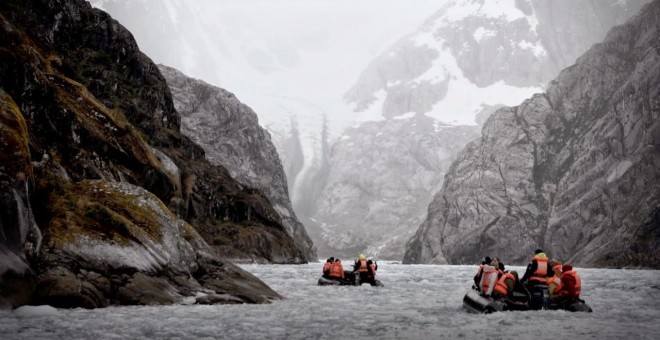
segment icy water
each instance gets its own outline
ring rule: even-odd
[[[306,265],[245,265],[241,266],[262,279],[286,299],[267,305],[202,306],[186,305],[159,307],[116,307],[93,310],[60,310],[37,308],[0,312],[0,339],[235,339],[436,339],[440,338],[491,339],[657,339],[660,335],[660,271],[632,270],[578,269],[583,281],[583,296],[595,313],[572,313],[561,311],[503,312],[489,315],[467,314],[462,308],[462,298],[471,285],[476,266],[401,265],[392,263],[379,263],[378,277],[386,287],[336,287],[316,285],[323,264],[315,263]],[[522,272],[523,268],[512,268]]]

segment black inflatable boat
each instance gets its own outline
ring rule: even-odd
[[[537,285],[532,290],[531,294],[526,292],[514,291],[512,298],[495,299],[489,296],[485,296],[475,289],[470,290],[464,297],[463,302],[463,306],[466,311],[470,313],[491,313],[501,311],[518,311],[547,309],[552,310],[565,310],[573,312],[592,312],[592,308],[582,300],[579,299],[573,302],[567,302],[556,304],[549,302],[549,296],[546,285]]]
[[[343,279],[339,278],[321,277],[318,281],[318,285],[323,286],[329,285],[333,285],[338,286],[338,285],[345,286],[358,286],[364,283],[369,283],[367,282],[360,282],[360,278],[358,273],[351,271],[345,270]],[[374,283],[371,283],[372,286],[383,286],[380,280],[375,280]]]

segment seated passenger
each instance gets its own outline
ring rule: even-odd
[[[561,278],[561,282],[562,286],[559,294],[565,297],[568,302],[573,302],[579,300],[581,292],[581,278],[573,268],[570,264],[564,264],[562,268],[563,273]]]
[[[560,292],[562,289],[562,263],[555,262],[552,267],[554,274],[555,275],[547,280],[548,286],[548,291],[550,295],[550,301],[553,303],[557,303],[561,302],[566,299],[561,296]]]
[[[484,295],[489,296],[491,295],[497,282],[498,278],[498,273],[497,269],[499,266],[497,260],[491,260],[490,263],[484,264],[483,269],[481,280],[479,285],[481,293]]]
[[[375,282],[376,272],[378,267],[376,262],[370,259],[367,262],[368,274],[367,276],[369,281],[367,281],[373,285]]]
[[[331,257],[327,259],[326,264],[325,262],[322,271],[322,276],[327,278],[329,275],[331,266],[334,261],[334,257]]]
[[[477,272],[474,277],[474,288],[475,288],[480,291],[480,285],[481,279],[483,272],[483,268],[486,263],[490,264],[491,260],[490,256],[486,256],[482,261],[480,266],[479,267]]]
[[[339,279],[344,279],[344,271],[343,266],[340,260],[341,259],[335,259],[335,260],[331,265],[329,274],[330,278]]]
[[[511,298],[512,296],[518,280],[518,274],[515,270],[510,272],[504,272],[497,282],[494,288],[493,296],[496,298]]]

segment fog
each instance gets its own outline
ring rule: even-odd
[[[352,122],[351,110],[343,104],[342,96],[355,82],[360,74],[374,58],[402,37],[420,27],[426,19],[440,8],[445,1],[419,0],[412,2],[401,0],[316,0],[312,1],[292,0],[227,0],[167,1],[155,0],[131,1],[93,0],[93,5],[107,11],[132,32],[142,51],[155,61],[178,69],[190,76],[224,88],[233,93],[259,115],[261,125],[277,132],[288,130],[291,116],[298,116],[299,124],[318,125],[307,120],[309,113],[320,122],[320,115],[331,116],[332,132],[338,134]]]

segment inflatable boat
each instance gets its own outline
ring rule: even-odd
[[[502,311],[514,311],[537,310],[545,309],[552,310],[564,310],[574,312],[592,312],[591,307],[582,300],[578,299],[577,301],[554,304],[549,302],[549,296],[546,285],[538,285],[532,289],[531,295],[526,292],[514,291],[511,298],[505,298],[495,299],[489,296],[485,296],[475,289],[470,290],[464,297],[463,302],[463,306],[466,311],[470,313],[490,313]]]
[[[322,276],[318,281],[318,285],[323,286],[331,285],[340,286],[358,286],[364,283],[369,283],[367,282],[361,282],[359,276],[356,272],[345,270],[343,279],[339,278],[334,278]],[[371,283],[372,286],[383,286],[380,280],[375,280],[374,283]]]
[[[463,302],[463,306],[466,311],[470,313],[485,313],[487,314],[500,311],[529,310],[530,308],[525,294],[516,292],[513,294],[513,298],[509,299],[510,298],[495,299],[492,297],[482,295],[479,291],[472,289],[464,297]]]

